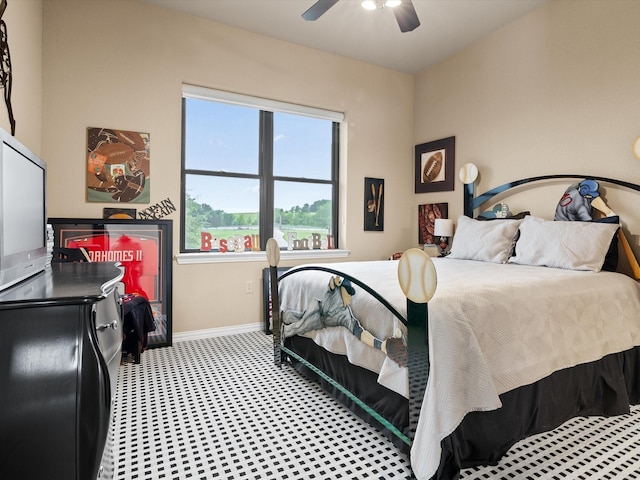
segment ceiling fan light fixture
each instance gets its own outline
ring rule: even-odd
[[[372,10],[381,9],[387,7],[393,8],[399,6],[402,2],[402,0],[364,0],[360,3],[362,7],[368,10]]]
[[[374,10],[377,8],[377,4],[375,0],[363,0],[361,3],[361,5],[364,9],[369,10]]]
[[[371,10],[381,9],[387,6],[391,8],[402,33],[410,32],[421,25],[414,6],[412,0],[361,0],[361,7]],[[303,19],[309,21],[314,21],[321,17],[328,10],[340,0],[316,0],[316,2],[301,15]]]

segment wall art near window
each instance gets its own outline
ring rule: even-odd
[[[365,178],[364,189],[364,231],[384,231],[384,180],[375,178]]]
[[[431,204],[418,205],[418,220],[419,234],[418,243],[421,245],[439,243],[439,239],[434,236],[434,230],[435,220],[448,218],[448,203],[435,203]]]
[[[85,248],[92,262],[120,262],[125,270],[122,294],[143,295],[149,302],[154,316],[155,331],[149,332],[147,347],[172,345],[172,264],[171,260],[172,244],[172,220],[81,219],[71,218],[49,218],[54,231],[54,247],[69,248]]]
[[[454,190],[455,146],[455,137],[449,137],[443,139],[416,145],[415,150],[415,193],[450,191]]]
[[[116,203],[150,203],[150,133],[135,132],[103,128],[89,127],[87,131],[87,169],[86,174],[87,202]]]
[[[8,42],[7,26],[4,20],[1,19],[7,7],[7,0],[0,0],[0,54],[2,61],[0,61],[0,86],[4,91],[4,97],[7,108],[11,130],[11,136],[15,135],[15,126],[16,124],[11,101],[12,83],[12,76],[11,59]]]

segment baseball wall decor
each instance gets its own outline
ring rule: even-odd
[[[416,145],[415,150],[415,193],[450,191],[454,190],[455,146],[455,137],[449,137],[443,139]]]
[[[384,179],[365,177],[364,188],[364,231],[384,231]]]
[[[419,233],[418,243],[421,245],[438,243],[438,239],[435,235],[435,219],[448,219],[448,203],[434,203],[432,204],[424,204],[418,206],[418,221]]]

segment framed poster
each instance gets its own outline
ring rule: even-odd
[[[434,236],[435,219],[444,219],[448,218],[448,203],[435,203],[433,204],[424,204],[418,206],[418,218],[419,234],[418,243],[421,245],[439,243],[439,239]]]
[[[87,159],[86,176],[87,202],[116,203],[150,203],[150,133],[128,131],[94,127],[88,127],[87,132]]]
[[[455,146],[455,137],[450,137],[418,145],[415,148],[415,193],[450,191],[454,190]]]
[[[85,247],[92,262],[119,262],[125,269],[121,294],[131,293],[141,295],[147,298],[152,308],[156,330],[148,333],[147,348],[172,345],[172,322],[171,318],[172,306],[172,220],[83,219],[69,218],[48,218],[54,230],[54,247],[71,248]]]

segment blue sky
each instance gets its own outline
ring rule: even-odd
[[[187,98],[187,135],[186,168],[258,174],[258,150],[259,112],[254,108]],[[331,121],[275,112],[274,119],[274,174],[310,178],[330,179],[331,151]],[[187,179],[187,190],[198,202],[209,204],[212,208],[233,212],[257,211],[259,200],[258,181],[249,179],[225,180],[200,178],[193,176]],[[329,199],[330,186],[288,183],[281,192],[276,191],[276,207],[287,209],[323,198]]]

